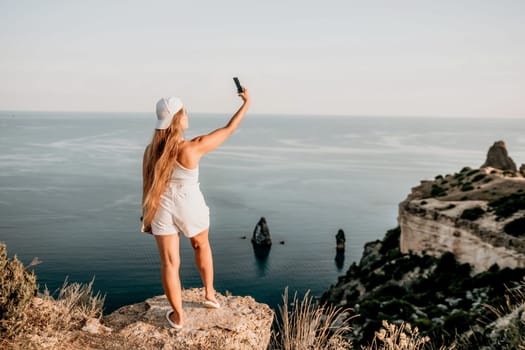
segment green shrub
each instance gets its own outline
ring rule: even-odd
[[[474,221],[476,220],[484,214],[485,212],[481,207],[477,206],[473,208],[471,208],[465,209],[462,214],[461,217],[461,219],[465,219],[467,220]]]
[[[443,176],[441,175],[437,175],[436,177],[435,175],[435,180],[442,180],[443,178]]]
[[[461,169],[460,173],[464,173],[469,171],[472,170],[471,168],[467,166],[467,167],[462,168],[462,171]]]
[[[419,327],[423,329],[431,329],[433,326],[433,322],[430,320],[426,318],[419,318],[414,321],[415,326]]]
[[[468,183],[466,183],[461,187],[461,191],[465,191],[463,192],[469,191],[475,188],[473,186],[469,181]]]
[[[492,181],[494,179],[490,177],[488,177],[483,180],[484,183],[488,183]]]
[[[380,250],[379,249],[380,254],[384,254],[399,247],[400,245],[400,228],[399,226],[394,229],[388,230],[382,242],[382,244]]]
[[[16,335],[21,329],[27,321],[26,311],[32,300],[37,290],[36,281],[36,277],[33,272],[28,271],[15,255],[12,260],[8,258],[6,245],[0,242],[0,333],[3,338],[10,338]]]
[[[481,173],[481,174],[476,175],[472,180],[472,182],[476,182],[481,180],[486,177],[486,174]]]
[[[406,293],[403,297],[404,300],[416,306],[421,306],[425,307],[428,306],[430,298],[428,297],[427,292],[421,292],[419,293]]]
[[[391,261],[396,259],[402,256],[402,254],[399,247],[392,249],[386,254],[387,259]]]
[[[458,173],[454,174],[454,179],[457,179],[459,181],[464,178],[464,174],[462,173]]]
[[[503,170],[503,175],[506,176],[512,177],[516,177],[516,172],[509,170],[505,170],[504,172]]]
[[[362,282],[367,289],[372,289],[376,287],[377,286],[381,285],[390,279],[390,276],[386,276],[376,273],[372,273],[366,277],[361,279]]]
[[[450,252],[444,252],[439,258],[437,268],[438,271],[449,271],[451,272],[456,270],[457,266],[458,265],[454,254]]]
[[[505,225],[504,230],[506,233],[516,237],[525,236],[525,217],[521,217],[521,218],[516,219]]]
[[[374,300],[379,301],[388,301],[394,299],[401,299],[407,294],[406,290],[402,287],[392,283],[387,282],[382,286],[378,287],[374,292]]]
[[[381,311],[388,315],[395,315],[403,319],[410,319],[411,315],[415,313],[415,309],[413,305],[406,301],[393,298],[389,301],[385,302],[382,306]]]
[[[451,314],[445,318],[443,328],[446,331],[450,334],[462,333],[469,329],[469,328],[475,321],[469,313],[463,310],[459,310]]]
[[[374,299],[364,299],[366,300],[362,301],[359,307],[359,313],[368,317],[375,318],[375,317],[381,309],[380,302]]]
[[[432,197],[436,197],[445,196],[447,195],[447,193],[445,189],[435,184],[432,185],[431,195]]]
[[[470,176],[474,174],[479,172],[479,169],[475,169],[468,171],[466,174],[466,176]]]
[[[504,217],[508,217],[515,213],[516,211],[520,210],[525,209],[525,193],[513,193],[513,194],[498,199],[493,201],[489,202],[489,206],[493,207],[498,218]]]

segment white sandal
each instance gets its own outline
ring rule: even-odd
[[[166,318],[170,326],[175,329],[178,330],[182,329],[184,327],[181,325],[179,325],[170,320],[170,314],[174,312],[173,310],[168,310],[166,314]]]
[[[219,309],[221,306],[219,302],[214,302],[209,300],[205,300],[203,303],[206,307],[215,309]]]

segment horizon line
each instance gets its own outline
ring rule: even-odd
[[[249,114],[257,116],[272,116],[295,117],[326,117],[349,118],[432,118],[453,118],[476,119],[492,119],[496,118],[501,119],[518,119],[525,116],[484,116],[462,115],[404,115],[394,114],[390,115],[370,114],[322,114],[308,113],[304,114],[296,113],[278,113],[274,112],[270,113],[263,113],[258,112]],[[93,110],[89,111],[73,110],[6,110],[0,109],[0,113],[80,113],[87,114],[85,113],[104,114],[110,113],[121,114],[128,114],[132,113],[137,114],[155,114],[155,111],[113,111]],[[189,113],[191,114],[200,115],[205,114],[226,115],[233,114],[236,112],[217,112],[196,111]]]

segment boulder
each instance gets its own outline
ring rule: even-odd
[[[125,338],[128,344],[139,344],[147,349],[267,349],[270,340],[271,330],[274,314],[268,305],[256,302],[252,297],[228,296],[216,295],[217,299],[221,304],[221,309],[209,309],[202,304],[204,289],[183,290],[183,306],[185,321],[183,330],[175,330],[168,325],[165,315],[171,307],[165,295],[150,298],[141,303],[125,306],[104,317],[103,323],[112,329],[114,337]]]
[[[261,217],[259,221],[256,225],[253,234],[252,239],[252,243],[259,246],[271,246],[272,242],[270,232],[265,218]]]
[[[97,318],[89,318],[85,320],[85,324],[83,328],[82,326],[82,331],[94,334],[107,333],[111,333],[112,329],[101,324],[99,319]]]
[[[344,231],[341,229],[339,229],[335,237],[336,237],[336,249],[339,251],[344,251],[345,247],[345,240],[346,242]]]
[[[515,172],[517,171],[516,165],[513,160],[509,157],[504,141],[497,141],[490,148],[487,154],[487,158],[485,162],[482,166],[482,168],[489,167],[496,168],[502,170],[507,170]]]

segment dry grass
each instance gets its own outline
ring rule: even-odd
[[[94,278],[86,284],[74,283],[68,284],[67,277],[58,293],[58,296],[56,300],[65,310],[68,310],[70,315],[74,318],[84,319],[91,318],[98,318],[102,316],[102,313],[105,296],[102,296],[98,291],[94,296],[93,289]],[[50,298],[49,292],[46,290],[45,295]]]
[[[93,278],[88,284],[74,283],[69,283],[66,278],[62,287],[57,291],[58,295],[55,299],[46,288],[43,295],[33,298],[30,306],[26,312],[27,321],[19,335],[12,339],[0,343],[0,348],[19,349],[61,349],[72,341],[72,332],[79,330],[88,318],[101,318],[104,298],[100,293],[93,294]]]
[[[498,317],[503,317],[508,314],[512,312],[524,304],[525,304],[525,278],[519,285],[513,288],[506,288],[507,292],[505,296],[505,304],[496,307],[491,305],[484,304],[485,307],[491,311]]]
[[[525,350],[525,321],[522,315],[520,318],[519,314],[525,315],[525,277],[522,282],[517,286],[513,288],[507,288],[507,292],[505,296],[506,303],[500,306],[484,305],[484,306],[495,314],[501,321],[505,330],[504,335],[505,333],[505,349],[514,349]]]
[[[16,255],[11,259],[8,258],[7,249],[5,243],[0,242],[0,334],[1,338],[11,338],[17,335],[23,328],[27,321],[26,312],[30,305],[37,288],[36,285],[36,277],[32,271],[28,271],[18,259]]]
[[[278,307],[281,322],[278,322],[276,332],[272,333],[271,349],[288,350],[302,349],[306,350],[311,349],[330,349],[330,350],[351,348],[352,344],[343,336],[352,329],[348,323],[349,309],[343,309],[333,306],[319,306],[314,302],[308,291],[300,302],[295,292],[292,302],[293,307],[289,310],[288,289],[286,287],[283,297],[283,305]]]
[[[424,349],[426,345],[430,342],[430,338],[428,336],[420,337],[418,327],[412,328],[409,323],[403,323],[400,325],[391,324],[383,320],[382,324],[383,328],[375,334],[372,344],[366,347],[362,347],[363,350],[419,350]],[[440,348],[443,350],[446,348]]]

